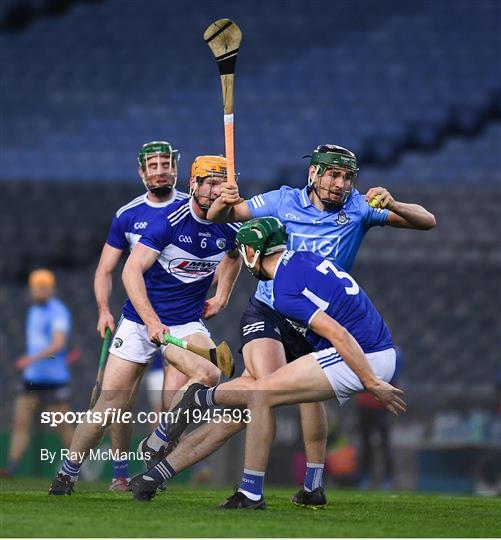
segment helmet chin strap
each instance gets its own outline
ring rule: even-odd
[[[167,186],[162,186],[149,189],[148,190],[155,195],[159,197],[161,197],[169,195],[172,193],[173,188],[172,184]]]
[[[262,255],[260,250],[255,251],[254,255],[251,261],[247,258],[247,254],[245,248],[245,246],[241,246],[241,250],[239,247],[239,250],[244,260],[246,266],[252,276],[259,280],[264,281],[269,279],[262,274],[261,269],[257,272],[252,271],[255,267],[258,260],[262,262]],[[261,267],[262,269],[262,264]]]
[[[201,210],[205,211],[206,212],[209,210],[211,205],[209,204],[204,204],[200,203],[199,199],[197,195],[193,194],[192,196],[195,201]]]

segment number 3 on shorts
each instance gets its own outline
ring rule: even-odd
[[[348,273],[338,270],[329,260],[325,260],[315,268],[324,275],[328,275],[327,274],[330,269],[339,279],[345,279],[350,280],[351,286],[345,288],[346,293],[349,295],[357,295],[360,289],[358,285]]]

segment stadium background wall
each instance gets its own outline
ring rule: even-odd
[[[321,143],[338,143],[355,151],[360,162],[359,190],[378,185],[387,186],[398,200],[421,203],[437,217],[438,226],[429,233],[386,229],[370,230],[352,272],[382,313],[405,357],[401,378],[410,411],[391,425],[399,487],[473,491],[477,469],[458,466],[467,478],[462,482],[443,462],[445,451],[450,464],[466,452],[471,463],[481,463],[485,451],[501,452],[500,396],[501,236],[501,83],[496,66],[501,52],[500,3],[496,1],[401,2],[396,0],[337,2],[317,0],[313,12],[309,1],[290,0],[286,16],[277,3],[257,0],[251,5],[224,0],[193,2],[189,10],[179,1],[151,3],[149,11],[135,9],[134,3],[115,0],[64,2],[63,13],[51,12],[49,0],[25,0],[26,15],[9,0],[0,5],[0,60],[2,67],[0,154],[0,227],[4,247],[0,263],[0,312],[2,317],[0,422],[4,438],[11,420],[11,406],[19,382],[13,361],[24,352],[23,328],[28,299],[25,284],[28,273],[37,266],[50,266],[58,278],[60,297],[69,305],[75,319],[72,346],[80,348],[83,357],[72,366],[72,408],[82,411],[87,405],[100,351],[91,279],[114,212],[142,191],[136,172],[137,149],[146,141],[164,137],[181,150],[179,189],[186,190],[190,161],[199,154],[224,151],[219,79],[200,32],[219,15],[237,20],[244,32],[235,88],[235,154],[241,192],[245,197],[286,184],[302,188],[306,181],[306,163],[299,158]],[[294,410],[282,412],[275,450],[292,460],[274,459],[269,481],[293,479],[294,456],[301,451]],[[209,324],[217,340],[226,339],[238,358],[238,328],[235,324],[255,284],[243,271],[228,309]],[[333,445],[360,448],[355,404],[338,409],[330,403]],[[241,463],[227,457],[240,454],[241,436],[217,453],[217,482],[233,483]],[[159,77],[158,60],[144,51],[165,49],[168,43],[170,70]],[[111,301],[117,317],[125,295],[117,278]],[[143,389],[137,408],[148,408]],[[345,22],[333,32],[332,21],[341,18]],[[6,448],[2,437],[1,467]]]

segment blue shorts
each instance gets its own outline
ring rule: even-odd
[[[240,327],[241,329],[241,352],[244,345],[256,339],[265,338],[270,338],[279,341],[283,344],[286,356],[287,362],[290,362],[313,351],[311,347],[300,330],[294,327],[290,321],[264,303],[258,300],[253,295],[250,299],[242,315]]]

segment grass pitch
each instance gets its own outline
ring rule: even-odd
[[[461,496],[424,495],[405,493],[388,493],[341,491],[328,490],[329,504],[324,510],[314,510],[294,507],[289,501],[293,489],[266,489],[267,511],[223,511],[216,509],[217,504],[231,494],[231,489],[202,489],[176,486],[158,495],[150,504],[133,501],[130,493],[109,493],[105,483],[78,484],[76,493],[70,497],[48,497],[47,492],[49,481],[45,480],[21,480],[2,481],[0,492],[0,535],[6,537],[256,537],[365,537],[495,537],[501,533],[501,500]]]

